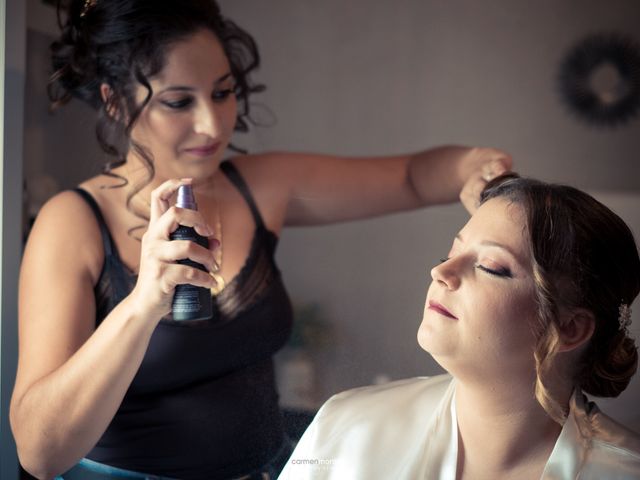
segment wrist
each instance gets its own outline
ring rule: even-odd
[[[456,154],[455,171],[455,175],[461,187],[466,183],[477,170],[478,166],[476,160],[478,157],[477,153],[480,149],[476,147],[458,147]]]
[[[154,329],[161,319],[170,312],[171,307],[170,302],[167,306],[157,302],[150,302],[152,296],[143,292],[136,286],[131,292],[121,303],[121,304],[127,311],[131,321],[150,324]]]
[[[466,181],[471,175],[473,171],[468,160],[472,148],[464,146],[452,145],[446,145],[437,147],[411,155],[408,170],[408,179],[414,191],[423,205],[446,203],[456,201],[459,193]]]

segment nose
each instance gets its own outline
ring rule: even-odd
[[[215,138],[219,137],[222,132],[222,121],[220,112],[212,102],[204,102],[197,110],[194,125],[194,129],[195,133]]]
[[[455,290],[459,288],[460,284],[460,276],[456,269],[456,261],[454,258],[450,258],[435,266],[431,270],[431,276],[433,280],[449,290]]]

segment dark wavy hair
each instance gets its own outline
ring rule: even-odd
[[[170,46],[201,29],[209,29],[218,38],[228,59],[235,82],[235,93],[238,100],[238,110],[235,131],[246,132],[251,122],[249,96],[264,90],[264,86],[252,83],[249,76],[261,63],[256,43],[250,34],[222,15],[215,0],[96,0],[89,2],[82,0],[58,0],[58,20],[61,30],[61,36],[51,44],[53,73],[49,82],[48,91],[53,111],[75,97],[85,102],[98,111],[96,131],[98,141],[102,149],[113,158],[103,166],[103,174],[123,180],[119,186],[126,185],[126,180],[112,173],[113,169],[125,163],[127,152],[132,148],[141,158],[148,169],[148,176],[144,183],[135,187],[126,199],[128,208],[132,197],[151,181],[155,173],[152,157],[148,149],[131,139],[130,131],[154,93],[148,79],[161,72],[165,64],[167,51]],[[146,98],[140,103],[136,102],[135,93],[140,84],[147,89]],[[104,102],[99,88],[103,83],[111,87],[111,96]],[[230,149],[243,152],[231,144]]]
[[[493,198],[504,198],[522,207],[525,212],[537,299],[539,324],[535,328],[538,339],[535,352],[537,378],[535,392],[538,400],[552,418],[561,423],[566,415],[565,409],[554,398],[545,385],[545,378],[552,367],[552,360],[557,353],[560,337],[560,309],[583,308],[592,313],[595,319],[595,329],[580,363],[576,368],[575,385],[595,396],[616,397],[626,388],[638,365],[638,350],[626,328],[621,328],[619,322],[619,309],[622,303],[630,306],[640,291],[640,258],[632,232],[620,217],[589,195],[570,186],[551,184],[507,174],[492,180],[481,194],[481,204]]]

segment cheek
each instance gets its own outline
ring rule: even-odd
[[[181,114],[175,115],[169,115],[159,114],[153,118],[153,122],[150,126],[160,141],[163,139],[169,139],[182,136],[186,131],[190,130],[193,122],[192,118],[188,115]]]
[[[516,351],[520,350],[529,351],[535,343],[535,337],[533,331],[533,325],[537,317],[537,308],[533,295],[519,291],[506,293],[502,299],[496,299],[489,308],[493,310],[495,314],[491,328],[493,337],[496,338],[501,350]]]
[[[228,102],[225,103],[223,108],[224,116],[224,123],[227,131],[234,131],[237,119],[238,109],[238,102],[236,97],[231,97]]]
[[[135,128],[138,132],[138,138],[156,145],[165,143],[169,143],[173,140],[183,135],[188,121],[180,116],[169,116],[160,112],[153,111],[142,116],[139,120]]]

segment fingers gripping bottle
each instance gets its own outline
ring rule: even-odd
[[[181,284],[176,286],[172,304],[172,314],[173,320],[178,321],[200,320],[211,318],[212,314],[212,297],[209,289],[188,284]],[[194,228],[181,225],[169,235],[171,240],[187,240],[195,242],[203,247],[208,248],[209,244],[208,239],[198,234]],[[181,185],[178,190],[176,206],[182,208],[197,210],[197,207],[191,185]],[[189,259],[181,259],[178,263],[196,268],[206,272],[207,270],[204,266]]]

